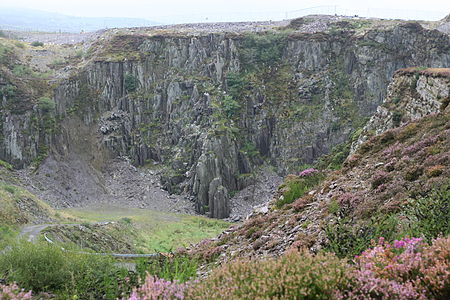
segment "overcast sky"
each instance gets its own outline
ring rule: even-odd
[[[354,14],[385,17],[435,19],[447,15],[450,11],[450,0],[379,0],[375,1],[355,0],[326,1],[320,0],[277,0],[273,1],[261,0],[223,0],[219,1],[207,0],[119,0],[78,0],[74,1],[64,0],[1,0],[0,6],[22,7],[79,16],[114,17],[133,17],[144,18],[152,20],[169,22],[176,19],[188,19],[192,21],[223,21],[227,18],[234,21],[241,19],[280,19],[285,17],[292,18],[308,13],[331,13],[335,11],[339,14]],[[302,9],[312,8],[306,11]]]

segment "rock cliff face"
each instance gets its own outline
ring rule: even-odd
[[[410,68],[400,70],[396,72],[388,88],[387,96],[383,102],[377,109],[375,113],[364,127],[358,140],[352,146],[352,152],[355,152],[361,144],[368,140],[371,136],[378,135],[388,130],[419,119],[427,115],[437,113],[445,109],[449,102],[450,84],[448,79],[450,74],[450,69],[432,69]]]
[[[75,75],[56,86],[53,98],[56,106],[54,111],[46,112],[37,107],[19,115],[4,107],[2,117],[3,140],[1,144],[0,158],[22,168],[47,151],[65,156],[76,148],[88,162],[100,167],[109,157],[129,156],[135,165],[154,164],[163,167],[162,184],[172,193],[186,192],[194,198],[197,211],[218,218],[228,217],[230,194],[245,187],[255,167],[264,163],[272,164],[279,174],[286,174],[330,151],[333,146],[342,142],[371,115],[386,96],[386,87],[396,69],[414,66],[443,67],[450,65],[449,37],[443,33],[426,30],[416,23],[405,23],[386,30],[367,30],[362,34],[346,24],[339,24],[331,31],[308,34],[281,30],[258,34],[246,33],[235,34],[221,33],[183,35],[158,33],[114,35],[93,46],[91,61]],[[46,126],[42,116],[51,116],[57,123],[50,131]],[[76,133],[73,124],[87,130]],[[33,125],[33,115],[37,116],[39,126]]]
[[[450,89],[450,74],[448,69],[437,69],[416,70],[410,69],[397,72],[390,85],[388,98],[399,98],[402,102],[391,103],[390,110],[418,107],[416,112],[433,112],[418,119],[412,119],[404,126],[390,129],[381,134],[373,136],[359,147],[344,163],[342,169],[324,174],[324,180],[292,202],[281,207],[277,205],[289,191],[295,182],[301,180],[301,176],[288,175],[271,202],[267,205],[255,210],[243,224],[232,227],[215,239],[204,241],[191,248],[191,252],[207,260],[215,260],[221,262],[241,257],[279,256],[289,249],[306,248],[316,252],[330,245],[330,239],[351,241],[343,251],[348,251],[356,239],[360,243],[364,236],[369,236],[367,243],[389,233],[374,228],[387,219],[394,217],[397,223],[389,229],[395,232],[410,222],[415,222],[418,217],[409,217],[407,213],[413,203],[424,197],[429,197],[431,203],[422,210],[415,207],[421,213],[434,207],[439,207],[443,213],[448,212],[447,206],[441,208],[436,191],[441,191],[443,200],[448,204],[450,167],[450,107],[447,100],[442,102],[439,113],[435,113],[428,107],[436,107],[436,93],[447,95]],[[417,93],[407,95],[406,90],[417,90],[410,85],[418,73]],[[424,89],[426,81],[430,89]]]

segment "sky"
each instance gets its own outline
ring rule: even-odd
[[[273,20],[298,17],[302,15],[317,13],[334,13],[350,15],[389,17],[420,19],[439,19],[450,13],[450,0],[379,0],[375,1],[355,0],[339,0],[335,1],[319,0],[277,0],[273,1],[261,0],[223,0],[219,1],[209,0],[109,0],[78,0],[74,1],[64,0],[1,0],[0,6],[20,7],[60,13],[71,15],[89,17],[129,17],[142,18],[167,23],[184,21],[203,21]]]

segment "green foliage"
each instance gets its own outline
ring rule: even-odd
[[[239,111],[240,107],[239,103],[231,96],[229,95],[223,95],[225,96],[221,97],[219,103],[220,103],[220,107],[223,113],[226,118],[231,119],[236,116],[238,111]]]
[[[12,71],[15,76],[20,77],[33,76],[34,74],[34,73],[30,68],[29,66],[23,65],[15,65]]]
[[[4,224],[0,224],[0,250],[4,249],[7,246],[12,243],[16,237],[18,232],[16,226],[13,226]]]
[[[38,108],[44,113],[48,113],[53,112],[55,108],[55,104],[54,100],[47,97],[42,97],[38,99]]]
[[[47,145],[43,145],[38,147],[38,153],[37,157],[33,160],[32,164],[35,169],[37,169],[40,165],[47,157],[49,149]]]
[[[343,163],[350,153],[351,141],[344,143],[334,146],[329,154],[321,156],[316,164],[316,168],[321,169],[326,169],[337,170],[341,168]]]
[[[153,276],[171,281],[176,280],[180,282],[185,282],[195,277],[197,272],[198,262],[194,259],[190,257],[186,256],[182,256],[166,257],[162,256],[155,259],[142,259],[138,260],[137,267],[137,271],[141,278],[145,278],[146,271]]]
[[[124,87],[126,91],[126,92],[130,93],[136,91],[137,88],[139,83],[137,78],[133,75],[129,73],[126,73],[124,77]]]
[[[450,234],[450,212],[449,208],[450,192],[448,185],[434,191],[428,196],[410,200],[401,213],[385,215],[380,214],[367,220],[358,222],[355,218],[349,216],[348,212],[342,207],[335,213],[336,219],[336,224],[330,224],[325,228],[328,240],[325,250],[336,253],[338,257],[352,258],[356,255],[359,255],[362,251],[370,246],[372,242],[378,240],[381,236],[388,242],[408,236],[411,237],[421,237],[430,243],[432,239]]]
[[[223,133],[231,135],[238,134],[239,130],[235,125],[235,119],[237,118],[240,107],[240,104],[234,98],[229,95],[223,95],[215,99],[212,104],[213,109],[214,129],[216,134],[223,134]]]
[[[14,42],[14,45],[19,48],[24,49],[25,48],[25,44],[19,41],[15,41],[17,42]]]
[[[6,33],[4,31],[0,30],[0,38],[6,38]]]
[[[124,280],[128,272],[115,266],[113,258],[90,255],[83,255],[70,252],[64,252],[59,247],[46,243],[42,243],[34,244],[26,242],[21,242],[12,246],[11,250],[5,252],[0,255],[0,276],[10,282],[14,281],[27,290],[32,289],[35,293],[44,292],[57,293],[61,298],[84,299],[115,299],[120,296],[122,292],[126,292],[127,287],[123,285]]]
[[[401,112],[397,111],[395,111],[392,116],[393,124],[396,128],[397,127],[400,125],[403,115]]]
[[[129,225],[132,224],[132,219],[128,217],[125,217],[119,220],[122,221],[124,223]]]
[[[250,84],[247,80],[245,75],[242,73],[235,73],[231,72],[227,74],[226,79],[229,94],[235,99],[238,99],[242,98],[242,95],[244,91],[248,88]]]
[[[258,157],[260,154],[258,150],[255,145],[251,142],[249,141],[245,141],[245,142],[240,150],[240,152],[251,158]]]
[[[346,257],[350,259],[359,254],[370,246],[372,242],[380,237],[384,237],[385,239],[390,241],[398,237],[396,229],[398,225],[397,217],[393,215],[384,217],[385,216],[377,216],[362,224],[357,224],[355,219],[348,216],[340,210],[338,210],[336,223],[327,225],[325,229],[327,235],[328,241],[324,248],[327,251],[335,253],[338,257],[342,258]]]
[[[35,41],[31,43],[31,46],[36,47],[40,47],[44,46],[44,43],[39,41]]]
[[[331,214],[336,214],[339,210],[339,205],[336,200],[332,199],[328,207],[328,212]]]
[[[83,49],[80,49],[76,51],[74,56],[76,57],[74,58],[81,58],[85,56],[85,51],[84,53]]]
[[[246,34],[240,47],[240,57],[245,69],[249,70],[254,69],[258,66],[271,66],[277,63],[281,60],[284,48],[286,47],[287,41],[287,35],[280,33],[265,33],[261,34]]]
[[[417,237],[421,237],[429,242],[433,239],[439,236],[444,237],[450,233],[450,186],[445,184],[442,188],[435,190],[427,196],[415,199],[411,199],[406,207],[404,214],[408,221],[404,230],[407,235]]]
[[[298,176],[289,176],[285,181],[280,187],[283,192],[283,197],[277,200],[276,205],[277,208],[280,208],[287,204],[289,204],[293,202],[297,199],[301,197],[315,186],[319,184],[324,178],[324,175],[320,172],[319,172],[306,176],[302,177]]]
[[[189,286],[185,296],[189,299],[332,299],[336,289],[340,289],[346,285],[348,268],[345,262],[337,258],[333,254],[321,253],[314,256],[307,251],[289,251],[280,258],[254,261],[244,260],[239,260],[226,264],[222,267],[213,271],[208,277]]]
[[[8,84],[0,88],[0,97],[6,96],[4,97],[8,98],[11,98],[15,96],[16,94],[17,89],[16,86],[9,84]]]
[[[5,64],[9,62],[9,58],[12,56],[13,52],[13,47],[10,46],[10,45],[2,43],[0,43],[0,64]]]
[[[12,165],[7,162],[6,162],[2,160],[0,160],[0,167],[4,168],[8,170],[12,170],[13,169]]]

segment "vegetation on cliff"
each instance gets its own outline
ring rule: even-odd
[[[149,200],[141,190],[190,194],[198,211],[217,218],[229,216],[229,197],[250,183],[256,166],[269,163],[282,174],[290,172],[269,205],[259,207],[245,221],[226,230],[218,237],[155,259],[144,259],[131,263],[137,271],[129,273],[111,259],[76,251],[166,252],[220,232],[229,225],[222,221],[159,213],[137,208],[130,214],[123,209],[99,211],[68,210],[87,221],[114,221],[110,223],[56,226],[45,231],[57,244],[12,243],[19,225],[32,222],[67,221],[59,213],[25,190],[14,178],[11,165],[0,161],[0,233],[9,245],[0,255],[0,277],[9,283],[1,286],[0,297],[31,297],[14,285],[13,281],[40,297],[125,299],[154,298],[223,299],[260,298],[367,299],[392,297],[400,299],[445,299],[449,297],[450,171],[450,113],[448,105],[448,69],[408,68],[396,72],[386,100],[364,128],[360,129],[384,96],[386,82],[400,64],[442,65],[448,61],[448,36],[424,29],[417,23],[396,24],[385,30],[374,30],[372,21],[356,20],[336,22],[320,33],[299,33],[295,29],[308,25],[308,20],[299,20],[291,29],[278,29],[260,33],[180,35],[164,34],[108,34],[105,41],[97,40],[87,58],[90,63],[53,89],[45,78],[22,62],[18,54],[29,45],[0,46],[0,89],[2,100],[2,155],[17,167],[28,165],[31,159],[45,164],[38,170],[51,170],[42,177],[52,177],[55,164],[82,165],[65,173],[56,168],[55,174],[70,174],[61,194],[78,195],[80,191],[72,188],[71,176],[78,171],[95,179],[96,188],[108,190],[107,180],[125,179],[128,188],[139,175],[146,179],[133,187],[144,204]],[[146,165],[155,169],[116,169],[110,177],[96,177],[90,173],[109,173],[110,156],[129,156],[135,165]],[[165,201],[182,199],[163,193]],[[45,85],[25,87],[31,81]],[[122,195],[120,191],[113,191],[108,197]],[[417,43],[400,43],[404,38]],[[161,176],[161,185],[152,181]]]

